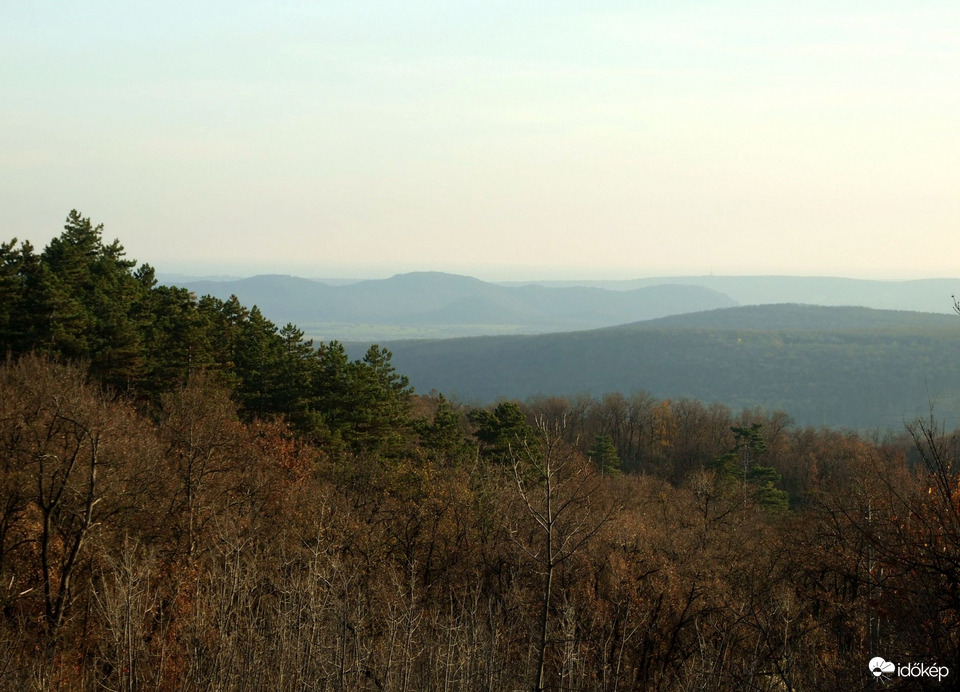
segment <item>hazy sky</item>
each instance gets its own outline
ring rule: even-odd
[[[960,4],[955,1],[572,2],[292,1],[0,1],[0,203],[3,237],[28,238],[41,247],[59,231],[71,207],[105,224],[107,238],[119,237],[131,256],[165,271],[240,273],[270,271],[315,276],[385,276],[397,271],[444,270],[494,278],[618,278],[678,274],[827,274],[884,278],[960,275]]]

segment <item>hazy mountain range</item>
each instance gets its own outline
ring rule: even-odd
[[[638,279],[630,281],[540,282],[496,284],[469,277],[437,272],[416,272],[379,280],[328,282],[282,275],[264,275],[241,279],[219,280],[191,280],[180,276],[176,282],[200,295],[209,294],[225,299],[234,294],[246,305],[257,305],[266,316],[278,324],[294,322],[316,339],[364,340],[558,332],[603,327],[668,316],[742,305],[793,303],[946,313],[952,312],[952,294],[960,290],[960,280],[938,279],[893,282],[837,278],[801,277],[721,277],[709,276]]]
[[[587,281],[569,282],[557,281],[537,282],[541,285],[555,287],[571,285],[590,286],[614,290],[632,290],[667,282],[678,285],[694,285],[712,289],[724,294],[740,305],[791,303],[831,306],[856,306],[883,309],[943,313],[953,312],[952,294],[960,294],[960,279],[942,278],[899,281],[866,280],[835,277],[753,276],[688,276],[690,277],[650,278],[620,281]]]
[[[190,281],[180,283],[200,295],[209,294],[223,299],[235,294],[244,305],[257,305],[268,318],[279,324],[293,322],[317,339],[373,339],[454,335],[555,332],[615,325],[639,320],[737,305],[729,296],[703,286],[662,284],[624,290],[580,286],[550,287],[535,285],[503,286],[464,276],[432,272],[400,274],[387,279],[362,281],[336,287],[319,281],[280,275],[268,275],[228,281]]]

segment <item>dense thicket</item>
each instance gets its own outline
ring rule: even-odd
[[[415,397],[379,348],[352,363],[336,344],[313,349],[292,327],[277,331],[256,311],[155,286],[79,215],[72,215],[66,233],[39,256],[28,246],[4,245],[2,329],[11,356],[0,369],[0,689],[125,690],[712,690],[859,689],[874,684],[866,663],[877,654],[894,661],[938,662],[960,675],[960,485],[956,440],[926,423],[884,443],[834,431],[795,428],[787,417],[645,396],[534,400],[469,411],[440,397]],[[88,267],[53,279],[47,265],[57,257],[71,265]]]

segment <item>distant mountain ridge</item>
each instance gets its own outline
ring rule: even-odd
[[[881,309],[944,313],[952,312],[952,295],[960,293],[960,278],[936,278],[898,281],[859,279],[835,277],[763,276],[719,276],[709,275],[624,280],[508,282],[502,285],[512,286],[533,284],[551,287],[585,286],[605,288],[611,290],[629,290],[666,283],[681,285],[696,285],[722,292],[740,305],[795,303],[829,306],[854,306]]]
[[[210,294],[223,300],[234,294],[245,304],[258,306],[265,316],[277,323],[295,322],[310,334],[328,338],[343,338],[335,330],[345,324],[383,325],[385,333],[390,334],[390,327],[436,327],[453,326],[479,333],[542,332],[592,328],[735,305],[730,298],[714,290],[698,286],[658,285],[622,291],[590,287],[550,287],[534,286],[507,287],[464,276],[434,272],[416,272],[379,280],[370,280],[338,286],[331,286],[317,281],[282,275],[263,275],[240,280],[186,282],[182,285],[200,295]]]
[[[960,362],[954,355],[960,339],[960,319],[954,316],[840,307],[824,307],[789,304],[727,308],[595,330],[546,335],[483,337],[428,341],[388,342],[396,365],[419,391],[437,390],[470,402],[487,402],[502,397],[523,399],[529,396],[644,391],[661,398],[687,398],[720,402],[735,408],[758,406],[785,410],[801,424],[841,426],[856,428],[901,427],[904,421],[928,414],[932,403],[937,416],[960,425]]]
[[[455,336],[543,333],[597,328],[734,306],[790,303],[831,306],[859,306],[882,310],[905,310],[947,314],[953,311],[952,295],[960,292],[960,279],[928,279],[905,281],[887,281],[824,277],[762,276],[699,276],[650,278],[621,281],[537,281],[496,283],[444,272],[413,272],[375,280],[315,280],[283,275],[262,275],[241,279],[176,281],[199,295],[210,294],[224,300],[234,293],[244,304],[257,305],[266,316],[278,324],[293,322],[305,329],[308,335],[323,340],[384,340],[402,338],[445,338]]]

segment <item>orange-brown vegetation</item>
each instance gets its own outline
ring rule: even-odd
[[[938,662],[960,675],[960,493],[956,441],[929,424],[913,426],[903,438],[878,443],[836,431],[793,428],[783,414],[742,413],[688,401],[658,402],[644,396],[505,404],[484,416],[435,397],[415,398],[402,431],[376,430],[377,439],[395,438],[390,447],[349,446],[297,433],[282,418],[239,417],[232,392],[200,371],[157,400],[133,399],[102,388],[82,368],[27,354],[0,367],[0,690],[720,690],[861,689],[869,680],[865,664],[873,655]],[[735,445],[731,427],[758,423],[765,438],[761,462],[777,471],[792,503],[786,512],[766,509],[724,478],[715,461]],[[622,473],[604,473],[586,453],[599,434],[614,441]]]

